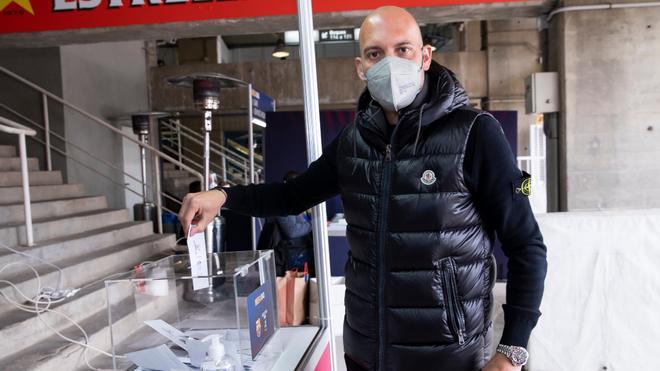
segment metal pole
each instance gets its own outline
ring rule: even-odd
[[[222,176],[224,181],[227,182],[227,172],[226,165],[227,167],[226,155],[223,155],[222,158]]]
[[[203,152],[204,164],[204,181],[202,185],[204,191],[208,191],[210,188],[210,135],[212,128],[212,118],[213,112],[210,110],[204,110],[204,148]],[[207,251],[208,255],[213,253],[213,238],[212,234],[213,228],[213,224],[210,222],[205,231]]]
[[[141,174],[142,190],[143,200],[144,214],[145,218],[148,218],[147,207],[148,198],[147,195],[147,185],[146,166],[147,168],[146,159],[146,151],[144,147],[140,147]],[[141,143],[145,144],[145,135],[139,134],[139,139]]]
[[[180,120],[177,120],[177,126],[176,124],[177,132],[177,142],[178,154],[178,158],[179,162],[182,162],[182,152],[181,135],[181,131],[180,124],[181,126]]]
[[[19,151],[21,167],[22,182],[24,205],[25,222],[27,239],[27,246],[34,246],[34,241],[31,210],[31,202],[30,198],[29,181],[28,167],[26,145],[26,138],[24,133],[19,134]]]
[[[321,136],[315,50],[313,36],[312,0],[297,0],[297,6],[300,43],[300,56],[303,76],[303,90],[308,163],[314,162],[322,153],[322,145]],[[323,328],[330,333],[330,344],[329,344],[331,365],[332,369],[336,370],[335,357],[335,339],[331,323],[329,284],[331,275],[327,228],[327,217],[325,203],[321,203],[313,208],[313,231],[315,264],[319,290],[319,317]]]
[[[50,135],[49,120],[48,97],[44,94],[42,94],[42,98],[44,129],[45,142],[46,150],[46,154],[47,170],[52,172],[52,163],[51,150]]]
[[[204,146],[203,150],[204,168],[204,176],[205,178],[204,183],[202,186],[204,191],[208,191],[210,187],[210,183],[209,179],[210,175],[210,135],[212,128],[212,111],[208,110],[204,110]]]
[[[160,161],[158,156],[153,156],[153,164],[154,168],[155,184],[154,201],[156,205],[157,215],[156,214],[157,220],[158,233],[161,234],[163,233],[162,212],[161,187],[161,182]]]
[[[249,134],[248,148],[249,158],[249,183],[255,183],[254,164],[254,139],[253,108],[253,104],[252,95],[253,89],[252,84],[248,84],[248,110],[249,126],[248,130]],[[256,221],[254,217],[251,217],[251,227],[252,249],[255,252],[257,248],[256,225]]]
[[[244,159],[243,164],[243,169],[244,171],[243,174],[245,186],[249,184],[249,172],[247,160],[246,162]]]

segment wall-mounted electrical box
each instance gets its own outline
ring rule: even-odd
[[[558,112],[560,107],[559,103],[559,84],[557,72],[541,72],[532,74],[525,79],[525,95],[526,113],[545,113]]]

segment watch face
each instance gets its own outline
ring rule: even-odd
[[[528,359],[528,353],[524,348],[518,347],[513,347],[511,353],[511,358],[512,364],[513,362],[515,366],[521,366],[526,364]]]

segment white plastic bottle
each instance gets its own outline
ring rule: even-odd
[[[211,343],[209,348],[207,360],[203,363],[202,368],[203,371],[237,371],[237,368],[232,358],[226,354],[225,348],[224,344],[220,340],[220,335],[213,335],[210,337]]]

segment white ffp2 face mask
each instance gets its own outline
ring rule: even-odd
[[[377,101],[384,109],[391,111],[398,111],[410,105],[421,90],[422,86],[422,79],[421,72],[422,66],[413,61],[407,59],[391,56],[384,58],[369,69],[365,75],[368,89],[373,99]]]

